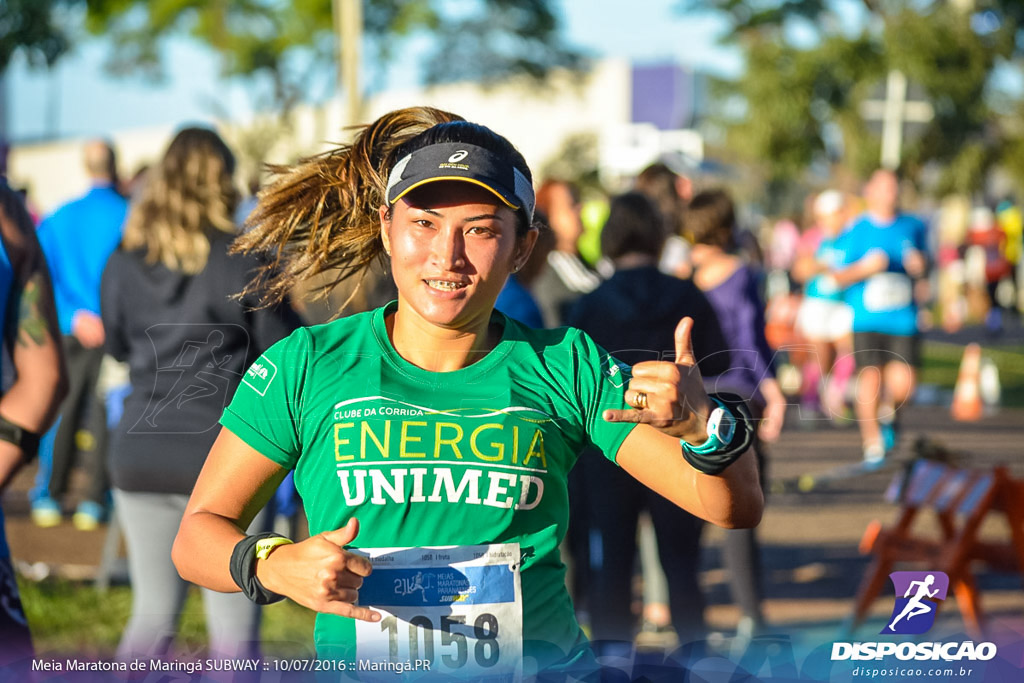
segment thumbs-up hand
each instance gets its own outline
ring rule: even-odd
[[[359,530],[359,522],[353,517],[343,528],[322,533],[298,543],[279,546],[265,560],[257,560],[255,570],[258,579],[267,589],[285,596],[317,612],[336,614],[361,620],[375,622],[380,620],[380,614],[365,607],[356,606],[363,579],[371,573],[372,565],[367,558],[345,551],[344,546],[355,540]]]
[[[665,433],[693,444],[703,443],[707,438],[706,424],[711,410],[711,403],[705,390],[692,348],[691,337],[693,319],[685,316],[675,329],[675,361],[645,361],[632,366],[632,378],[624,397],[632,409],[604,410],[602,418],[610,422],[628,422],[649,424]]]

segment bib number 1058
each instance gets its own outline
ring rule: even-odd
[[[440,616],[438,623],[426,615],[413,616],[406,624],[394,616],[385,617],[380,623],[380,630],[387,635],[390,659],[396,662],[401,661],[426,660],[443,666],[448,669],[460,669],[468,663],[471,654],[476,667],[491,668],[500,660],[499,623],[495,615],[481,612],[474,620],[472,625],[467,625],[465,615]],[[400,647],[407,643],[407,649]]]
[[[359,592],[360,604],[370,607],[381,615],[381,622],[355,621],[356,653],[360,661],[385,665],[380,670],[395,671],[411,662],[429,664],[429,671],[409,672],[407,680],[445,676],[458,680],[518,681],[522,678],[523,640],[522,619],[523,609],[519,569],[520,551],[517,543],[425,548],[359,549],[374,562],[373,572],[365,578]],[[370,680],[361,671],[360,680]],[[381,676],[377,680],[395,680]]]

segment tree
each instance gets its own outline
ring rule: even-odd
[[[51,66],[70,48],[70,41],[65,31],[55,19],[56,11],[61,8],[73,4],[73,0],[6,0],[0,4],[0,75],[4,72],[15,52],[22,49],[32,65],[41,65]]]
[[[15,53],[22,51],[31,65],[51,66],[70,49],[71,42],[64,28],[57,19],[59,10],[73,4],[77,0],[0,0],[0,87],[2,87],[3,77]],[[7,170],[7,132],[4,128],[2,115],[0,118],[0,176],[5,175]],[[4,106],[4,93],[0,92],[0,107]]]
[[[759,168],[770,186],[776,189],[798,183],[814,162],[834,162],[847,173],[861,178],[878,164],[879,134],[864,123],[860,106],[891,69],[900,71],[924,90],[935,112],[916,139],[908,141],[903,148],[901,169],[914,178],[929,164],[942,170],[936,191],[972,192],[982,188],[987,171],[996,163],[1012,169],[1021,165],[1008,157],[1020,136],[1011,123],[1020,103],[997,88],[998,66],[1024,56],[1024,4],[1010,0],[959,0],[955,1],[865,0],[860,4],[835,0],[716,0],[684,3],[684,10],[715,11],[727,19],[730,28],[723,41],[740,46],[746,56],[748,70],[738,78],[718,85],[726,100],[740,103],[723,117],[732,150]],[[791,36],[798,32],[804,37],[798,44]],[[850,16],[856,13],[860,18],[851,25]]]
[[[305,95],[310,77],[333,66],[336,42],[330,0],[87,0],[89,30],[107,37],[115,44],[110,66],[118,72],[144,72],[152,76],[161,74],[160,45],[170,35],[187,34],[212,48],[220,56],[223,75],[270,79],[275,106],[285,113]],[[428,31],[436,39],[433,54],[426,60],[422,75],[430,84],[456,78],[491,80],[518,73],[541,79],[551,68],[580,66],[582,55],[560,43],[559,22],[549,0],[480,0],[469,5],[438,0],[374,0],[363,3],[365,41],[376,63],[386,63],[411,36]]]

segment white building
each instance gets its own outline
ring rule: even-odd
[[[634,174],[653,159],[670,152],[682,153],[698,162],[702,156],[702,139],[693,131],[672,129],[693,122],[703,98],[699,77],[678,66],[635,67],[624,61],[610,60],[597,62],[587,74],[557,73],[545,87],[528,80],[513,80],[487,88],[475,83],[456,83],[425,89],[386,91],[370,98],[365,108],[368,121],[391,109],[423,104],[459,113],[467,119],[487,125],[515,143],[533,169],[539,169],[560,151],[570,135],[591,134],[598,142],[602,178],[614,185],[619,179]],[[82,139],[71,139],[12,147],[9,160],[11,184],[28,187],[35,206],[45,214],[86,190],[87,182],[80,159]],[[342,102],[336,101],[320,108],[300,107],[294,112],[292,131],[270,146],[266,161],[283,163],[324,149],[346,136]],[[122,174],[127,174],[159,158],[174,132],[174,125],[112,132]],[[225,138],[237,147],[243,132],[253,128],[253,122],[224,122],[220,127]],[[666,86],[651,89],[652,77],[669,77]]]

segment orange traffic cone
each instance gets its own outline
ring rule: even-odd
[[[975,421],[981,419],[983,407],[980,388],[981,347],[974,342],[966,346],[964,352],[952,401],[951,412],[954,419],[960,421]]]

